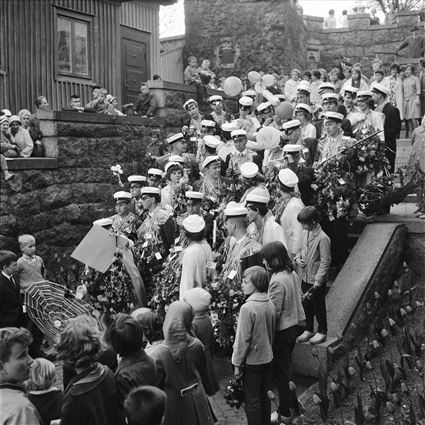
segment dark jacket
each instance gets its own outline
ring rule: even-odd
[[[156,99],[152,93],[140,93],[137,99],[134,107],[134,111],[140,116],[154,116],[157,108],[158,108]]]
[[[124,356],[120,362],[115,373],[115,380],[117,388],[118,405],[119,409],[123,409],[123,405],[125,398],[132,389],[142,385],[158,386],[158,376],[154,360],[144,352],[143,348],[140,352],[132,356]]]
[[[385,116],[384,127],[384,132],[385,142],[390,145],[396,146],[396,139],[399,137],[401,129],[401,122],[399,109],[394,106],[389,102],[383,107],[382,112]]]
[[[0,328],[7,327],[21,327],[23,324],[23,314],[20,293],[19,283],[14,284],[5,276],[0,271]]]
[[[41,417],[43,421],[43,424],[48,425],[51,421],[56,419],[60,419],[61,411],[63,400],[63,391],[56,389],[51,390],[45,393],[37,394],[28,393],[29,400],[33,403]]]
[[[71,380],[64,392],[64,397],[61,415],[61,425],[118,425],[117,398],[117,392],[113,373],[105,366],[97,363],[94,367],[80,373]]]
[[[344,118],[341,123],[341,127],[343,131],[343,135],[349,137],[353,137],[353,133],[351,123],[348,119]],[[322,135],[323,126],[324,120],[322,119],[318,121],[317,121],[315,125],[317,132],[317,138],[320,139]]]

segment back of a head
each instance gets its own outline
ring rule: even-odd
[[[123,313],[119,313],[111,324],[109,331],[109,339],[113,349],[122,356],[135,354],[142,349],[143,339],[143,331],[139,322],[131,316]]]
[[[128,425],[162,425],[165,414],[167,398],[165,392],[156,387],[150,386],[141,386],[134,389],[129,393],[124,402],[124,410]]]

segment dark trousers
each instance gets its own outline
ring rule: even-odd
[[[244,373],[245,412],[246,413],[248,425],[270,425],[271,408],[269,399],[267,394],[271,387],[271,363],[260,365],[246,365]]]
[[[325,300],[326,290],[326,286],[327,285],[323,284],[319,287],[312,289],[310,289],[314,286],[303,281],[302,284],[302,290],[304,294],[310,290],[311,295],[303,300],[303,306],[306,317],[306,330],[310,332],[314,332],[314,318],[316,317],[318,324],[318,332],[322,334],[327,334],[327,328],[326,305]]]
[[[332,265],[341,267],[345,261],[348,255],[348,225],[346,217],[341,217],[330,221],[327,219],[321,220],[321,225],[324,232],[329,236],[331,243],[331,251]]]
[[[292,394],[289,388],[289,381],[293,379],[291,371],[291,357],[298,334],[298,326],[293,326],[287,329],[276,331],[273,343],[273,377],[277,384],[279,399],[279,413],[285,416],[289,416],[288,409],[294,408],[294,401],[292,398]]]
[[[395,168],[396,152],[396,138],[386,138],[385,142],[387,148],[385,152],[387,158],[389,162],[389,169],[390,173],[394,173]]]

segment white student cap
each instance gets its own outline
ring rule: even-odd
[[[116,201],[129,201],[133,198],[132,197],[131,193],[124,191],[117,191],[119,192],[115,192],[113,196]]]
[[[279,146],[280,140],[280,131],[274,127],[268,126],[267,127],[263,127],[257,132],[256,139],[257,143],[264,149],[272,149]]]
[[[318,87],[318,91],[319,93],[327,89],[329,89],[335,91],[336,88],[335,85],[329,82],[322,82]]]
[[[242,92],[242,95],[245,96],[252,97],[256,97],[256,91],[254,90],[249,90]]]
[[[270,102],[262,102],[264,103],[260,103],[257,107],[257,111],[260,112],[269,108],[272,106]]]
[[[366,90],[362,91],[358,91],[357,96],[358,97],[372,97],[373,94],[372,93],[370,90]]]
[[[237,127],[236,123],[232,122],[228,123],[223,123],[221,126],[222,131],[227,132],[232,132],[232,131],[237,129]]]
[[[174,161],[170,161],[165,165],[164,169],[166,173],[170,167],[175,165],[179,167],[181,170],[181,163]]]
[[[97,225],[102,227],[112,225],[112,219],[110,218],[103,218],[101,219],[95,220],[93,223],[93,225]]]
[[[231,132],[231,135],[232,139],[240,137],[245,137],[247,136],[247,132],[245,130],[241,129],[236,129]]]
[[[132,175],[128,177],[128,182],[133,183],[140,183],[148,181],[146,180],[148,179],[144,176],[140,175]]]
[[[195,191],[186,191],[185,193],[185,197],[189,199],[193,199],[202,200],[204,197],[204,193]]]
[[[302,146],[297,144],[289,144],[291,143],[287,144],[283,147],[283,151],[288,153],[299,152],[302,150]]]
[[[211,147],[209,148],[217,149],[218,145],[219,147],[220,141],[214,136],[210,135],[206,135],[203,139],[206,146]]]
[[[295,107],[295,112],[300,111],[305,111],[309,113],[310,115],[312,114],[312,110],[310,106],[304,103],[298,103]]]
[[[214,155],[206,157],[202,164],[202,167],[203,169],[207,167],[213,163],[216,162],[220,162],[220,158],[218,156]]]
[[[379,83],[373,83],[371,88],[372,92],[375,92],[379,94],[383,94],[387,96],[390,95],[390,91],[383,85]]]
[[[151,195],[160,195],[161,193],[161,189],[156,187],[146,186],[148,187],[143,187],[141,190],[141,194],[144,195],[144,194]]]
[[[357,94],[359,90],[358,88],[351,86],[347,86],[343,89],[344,93],[347,92],[353,94]]]
[[[183,220],[182,224],[185,230],[192,233],[197,233],[202,231],[205,227],[205,223],[204,219],[200,216],[196,214],[189,215],[189,216]]]
[[[212,120],[202,120],[201,122],[201,126],[204,127],[211,128],[215,128],[216,124],[216,122]]]
[[[9,118],[13,115],[12,114],[10,110],[6,109],[2,109],[1,111],[3,115]]]
[[[182,141],[186,139],[182,133],[178,133],[166,139],[167,143],[170,145],[178,141]]]
[[[299,180],[297,176],[293,171],[288,168],[284,168],[279,171],[278,178],[281,184],[288,187],[295,187],[297,184]]]
[[[240,170],[241,174],[243,177],[248,179],[253,178],[258,175],[259,171],[259,169],[257,165],[253,162],[246,162],[240,165]]]
[[[252,106],[253,102],[253,99],[250,97],[246,96],[242,96],[239,100],[239,104],[242,106],[248,106],[248,107]]]
[[[256,187],[249,193],[248,194],[246,198],[246,203],[248,204],[253,203],[268,204],[270,200],[270,194],[268,190],[266,188],[262,187]]]
[[[338,94],[334,93],[326,93],[322,95],[322,98],[323,102],[338,102]]]
[[[296,120],[291,120],[286,122],[282,124],[282,129],[284,130],[288,130],[288,129],[300,127],[301,124],[299,120],[295,119]]]
[[[332,111],[329,111],[325,112],[325,119],[330,120],[328,119],[340,122],[344,119],[344,116],[341,114],[337,112]]]
[[[246,208],[240,204],[233,201],[232,201],[227,204],[227,205],[224,211],[224,215],[227,217],[241,217],[245,216],[249,213],[248,212],[247,208]]]
[[[163,173],[163,171],[159,169],[155,168],[149,168],[147,174],[150,175],[158,176],[162,177]]]
[[[192,104],[196,104],[194,105],[198,106],[198,104],[194,99],[190,99],[184,103],[183,107],[187,110],[187,108]]]
[[[185,163],[185,159],[179,155],[170,155],[169,159],[167,159],[171,162]]]
[[[311,86],[309,82],[304,80],[300,82],[297,87],[297,91],[304,91],[308,93],[311,93]]]
[[[210,103],[216,101],[223,101],[223,100],[222,96],[218,95],[213,95],[209,97],[208,102]]]
[[[286,96],[283,94],[275,94],[277,95],[273,95],[280,100],[280,102],[286,101]]]

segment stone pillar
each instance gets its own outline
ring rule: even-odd
[[[370,18],[369,14],[363,13],[357,13],[359,14],[355,14],[347,15],[348,22],[348,26],[349,30],[366,29],[370,26]]]
[[[45,157],[50,158],[58,158],[58,152],[57,133],[55,113],[54,111],[44,111],[40,110],[36,112],[36,116],[39,121],[40,125],[40,129],[43,135],[41,142],[44,148],[44,153]]]
[[[305,25],[307,30],[309,33],[322,31],[323,29],[323,25],[324,19],[323,17],[319,17],[307,15],[303,15],[303,21]]]

